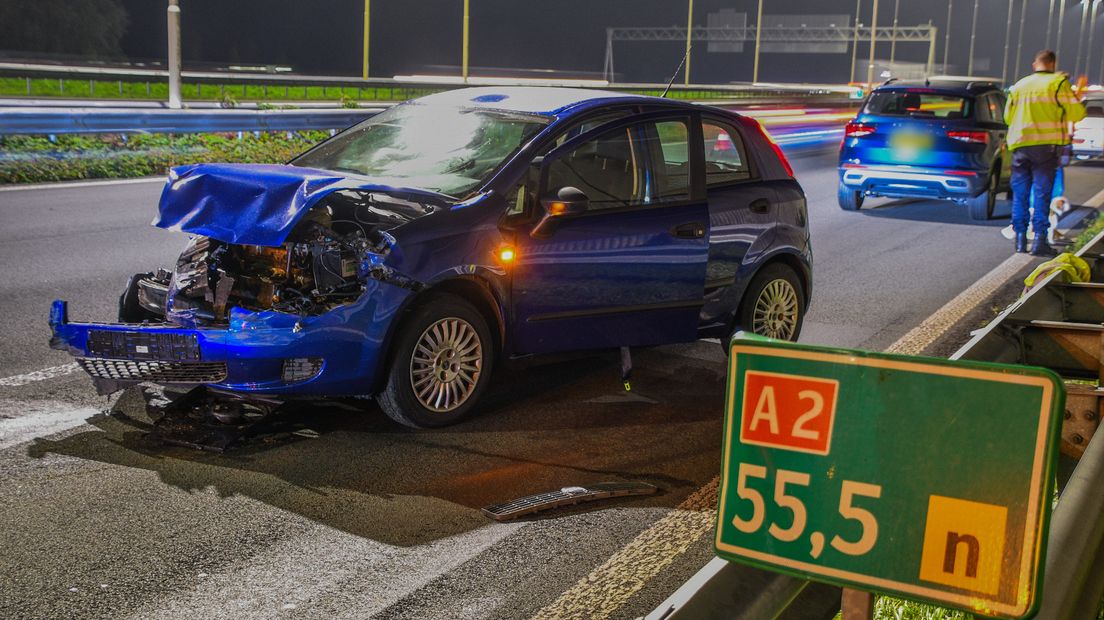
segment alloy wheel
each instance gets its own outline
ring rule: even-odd
[[[764,287],[755,303],[752,330],[756,334],[778,339],[788,340],[792,339],[796,331],[798,324],[799,305],[797,292],[791,283],[784,279],[779,278],[771,281]]]
[[[447,317],[439,320],[428,327],[419,337],[411,358],[409,376],[414,395],[422,406],[431,411],[441,413],[453,411],[462,405],[469,399],[478,383],[482,369],[483,352],[480,337],[474,327],[462,318]]]

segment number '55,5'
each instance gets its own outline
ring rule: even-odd
[[[855,497],[880,498],[882,486],[843,479],[838,511],[845,519],[857,521],[862,532],[858,540],[848,541],[837,535],[833,536],[830,545],[841,553],[857,556],[869,552],[875,545],[878,535],[878,522],[870,511],[853,505]],[[780,469],[775,473],[774,502],[777,506],[790,510],[794,518],[788,527],[782,527],[777,523],[771,523],[767,532],[774,538],[783,542],[794,542],[803,534],[808,518],[806,507],[798,497],[787,494],[787,485],[810,486],[810,474]],[[765,515],[765,503],[761,492],[747,485],[750,478],[766,479],[768,474],[765,467],[741,462],[738,471],[736,493],[739,497],[750,502],[752,506],[751,516],[745,519],[738,515],[731,520],[734,527],[746,534],[754,533],[762,527]]]

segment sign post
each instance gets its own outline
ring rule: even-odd
[[[845,591],[845,618],[868,618],[872,590],[960,609],[982,616],[1029,618],[1037,606],[1064,391],[1059,377],[1042,368],[942,360],[804,346],[750,337],[733,340],[731,346],[716,553],[724,558],[854,589]]]

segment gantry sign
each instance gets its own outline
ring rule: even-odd
[[[715,545],[718,556],[803,577],[945,605],[988,616],[1023,618],[1033,614],[1039,599],[1044,539],[1053,490],[1053,473],[1064,393],[1059,377],[1041,368],[940,360],[811,347],[762,340],[736,339],[731,346],[720,500]]]
[[[765,42],[813,43],[823,42],[852,44],[870,42],[872,33],[869,26],[845,26],[782,27],[763,27],[760,32],[760,41]],[[621,27],[607,28],[606,36],[607,40],[604,67],[604,78],[609,81],[614,80],[614,42],[676,41],[683,42],[687,40],[687,31],[686,27]],[[933,24],[909,27],[880,27],[875,28],[876,42],[928,42],[927,73],[933,73],[937,29]],[[691,41],[701,43],[719,42],[738,43],[754,43],[756,39],[756,26],[739,27],[694,27],[691,32]]]

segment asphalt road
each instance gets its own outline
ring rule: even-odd
[[[508,368],[497,378],[480,416],[455,428],[413,433],[391,424],[370,402],[359,406],[304,406],[293,415],[318,436],[275,439],[222,455],[157,445],[143,438],[142,400],[135,390],[117,400],[96,396],[84,375],[68,372],[69,356],[46,348],[49,301],[68,298],[73,320],[112,320],[120,285],[129,274],[172,263],[184,237],[149,227],[160,188],[159,182],[0,192],[0,471],[0,618],[197,618],[230,617],[526,618],[532,616],[715,476],[719,463],[724,366],[716,342],[638,351],[633,395],[620,391],[616,356],[608,354],[528,362]],[[998,233],[1008,219],[974,224],[963,208],[939,202],[876,202],[859,213],[843,213],[835,204],[834,152],[821,152],[792,161],[809,198],[815,257],[814,293],[803,341],[877,349],[891,343],[1006,258],[1012,245]],[[644,480],[662,489],[657,496],[595,504],[509,524],[490,523],[479,507],[554,488],[611,480]],[[612,617],[635,617],[652,609],[712,556],[707,540],[698,540],[634,593]],[[1097,170],[1070,175],[1074,202],[1084,201],[1103,185]],[[114,407],[134,419],[104,414]]]

